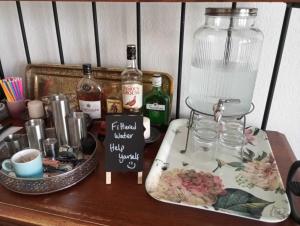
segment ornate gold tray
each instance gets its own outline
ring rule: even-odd
[[[75,93],[77,83],[82,77],[82,69],[80,65],[59,65],[37,64],[31,64],[27,66],[25,76],[26,74],[26,88],[27,98],[32,99],[39,99],[43,96],[48,96],[55,93]],[[123,69],[118,69],[99,67],[95,67],[93,70],[93,74],[96,80],[103,85],[105,90],[110,88],[109,83],[121,83],[120,75]],[[158,72],[147,71],[143,71],[143,76],[144,92],[146,93],[152,89],[152,84],[151,79],[153,74],[157,73],[161,74],[162,78],[163,89],[172,99],[173,93],[173,80],[172,76],[166,73]]]
[[[98,143],[96,142],[96,146],[93,152],[84,162],[77,166],[73,169],[67,172],[55,176],[40,178],[42,179],[20,178],[11,176],[1,170],[0,171],[0,184],[6,188],[17,193],[32,195],[36,195],[47,194],[55,192],[66,189],[76,184],[88,176],[96,167],[98,163],[97,158],[97,149]],[[7,157],[5,150],[1,150],[0,154],[0,158],[3,159]],[[96,140],[94,136],[90,134],[94,138],[95,142]]]

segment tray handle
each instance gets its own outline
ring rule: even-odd
[[[294,202],[292,196],[292,194],[296,196],[300,196],[300,181],[294,181],[293,178],[298,168],[300,168],[300,161],[295,161],[290,168],[289,171],[287,179],[286,191],[288,198],[290,202],[291,210],[291,216],[295,222],[300,223],[300,216],[297,210]]]

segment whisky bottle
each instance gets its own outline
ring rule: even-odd
[[[122,93],[120,87],[120,85],[116,83],[112,83],[110,89],[110,91],[107,96],[106,101],[106,106],[107,112],[108,114],[121,113],[123,112],[122,101]]]
[[[160,74],[154,74],[152,78],[152,89],[149,93],[145,95],[144,100],[144,116],[146,116],[150,118],[150,124],[156,126],[160,127],[164,127],[169,124],[170,108],[170,97],[169,95],[164,93],[162,89],[162,79]]]
[[[122,85],[122,89],[123,109],[124,113],[135,114],[141,114],[142,112],[143,100],[143,93],[142,72],[137,68],[136,61],[136,49],[135,45],[127,45],[127,68],[121,73]]]
[[[95,81],[92,75],[92,69],[91,64],[83,64],[82,69],[83,67],[83,78],[78,82],[76,91],[79,107],[82,112],[86,113],[93,119],[99,119],[103,118],[104,114],[103,102],[104,98],[103,90],[101,86]]]

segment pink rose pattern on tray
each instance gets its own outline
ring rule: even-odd
[[[174,169],[169,171],[163,171],[157,189],[153,194],[153,195],[159,199],[163,199],[171,201],[180,203],[184,203],[196,205],[211,205],[215,203],[218,195],[226,194],[221,178],[210,173],[201,172],[197,172],[194,170]]]
[[[213,172],[216,172],[217,170],[225,165],[227,165],[235,168],[235,171],[239,171],[239,173],[236,177],[236,182],[242,187],[247,187],[249,188],[258,187],[266,191],[273,191],[277,192],[284,193],[284,189],[280,180],[279,174],[275,159],[270,153],[268,154],[264,151],[259,155],[255,157],[255,153],[248,148],[243,151],[243,161],[237,162],[227,162],[220,159],[216,159],[218,166]],[[256,135],[259,133],[259,129],[245,128],[245,135],[247,142],[253,145],[256,139]]]
[[[254,128],[254,130],[253,132],[253,128],[247,127],[249,128],[246,128],[244,132],[245,136],[246,144],[256,145],[254,144],[255,138],[255,136],[259,133],[259,129],[258,128]]]
[[[270,154],[265,157],[259,161],[259,160],[254,159],[254,160],[243,164],[244,166],[240,172],[236,177],[236,180],[240,186],[245,187],[251,188],[255,186],[261,188],[266,191],[274,191],[283,193],[284,191],[282,184],[279,177],[278,176],[278,171],[275,160],[271,154]]]
[[[160,200],[166,200],[172,202],[181,203],[194,206],[202,206],[206,208],[214,207],[214,210],[222,210],[226,212],[238,212],[238,215],[242,215],[247,217],[260,219],[265,207],[275,203],[261,199],[248,192],[255,186],[265,191],[272,191],[276,193],[284,194],[284,189],[281,182],[275,160],[272,154],[263,151],[259,154],[256,154],[247,147],[256,146],[256,137],[260,130],[256,128],[246,128],[245,133],[246,142],[252,146],[246,146],[243,152],[243,158],[235,162],[227,162],[220,159],[216,159],[217,163],[217,167],[211,172],[196,171],[192,169],[184,169],[176,168],[163,171],[158,184],[155,190],[151,192],[152,196]],[[240,188],[225,188],[221,178],[213,174],[217,171],[228,166],[233,168],[233,171],[236,172],[235,181]],[[277,219],[285,219],[288,215],[288,210],[285,210],[284,214]],[[189,165],[189,163],[184,162],[183,166]],[[246,188],[247,192],[241,188]],[[273,206],[273,209],[279,207]]]

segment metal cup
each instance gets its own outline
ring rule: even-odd
[[[52,113],[54,121],[58,142],[60,146],[69,144],[69,136],[67,124],[66,117],[69,114],[70,110],[68,98],[64,95],[63,94],[59,94],[57,95],[52,95],[51,98],[51,103]]]
[[[54,127],[50,128],[46,128],[45,131],[45,137],[48,138],[57,138],[56,133],[56,131]]]
[[[87,137],[87,131],[86,118],[84,113],[82,112],[72,112],[67,116],[68,128],[69,131],[72,131],[72,136],[70,136],[70,146],[76,149],[80,149],[81,147],[81,141],[82,139]]]
[[[52,159],[54,159],[58,157],[58,143],[56,138],[48,138],[44,140],[43,141],[43,149],[44,157],[48,157]]]
[[[15,153],[28,147],[28,142],[26,134],[12,134],[4,138],[4,142],[8,149],[9,155],[11,156],[15,154]]]
[[[42,139],[43,140],[45,139],[45,135],[44,131],[45,127],[44,121],[41,119],[31,119],[25,123],[25,126],[27,134],[29,145],[30,148],[37,149],[43,151]]]

